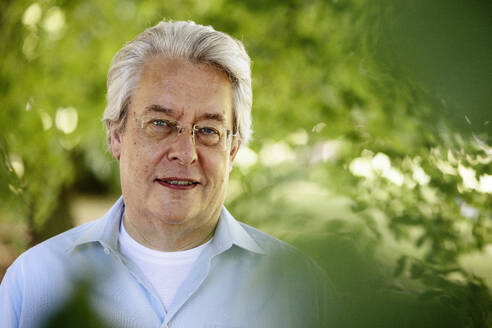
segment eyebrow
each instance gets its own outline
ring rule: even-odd
[[[167,108],[157,104],[152,104],[146,107],[145,108],[145,112],[161,112],[167,114],[171,116],[176,116],[176,111],[172,109]],[[214,120],[220,122],[225,122],[225,118],[223,114],[219,113],[205,113],[201,115],[200,115],[198,119],[198,121],[205,120]]]
[[[145,107],[145,112],[162,112],[172,116],[173,115],[175,114],[175,111],[171,109],[155,104],[151,104],[151,105]]]
[[[214,120],[220,122],[225,122],[225,116],[220,113],[206,113],[202,115],[201,115],[198,120]]]

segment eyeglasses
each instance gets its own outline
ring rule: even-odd
[[[191,128],[184,127],[179,124],[179,122],[161,118],[148,118],[134,118],[139,122],[139,126],[150,139],[157,142],[163,140],[172,143],[176,141],[178,136],[185,130],[189,130],[192,137],[193,144],[197,146],[202,146],[219,151],[225,151],[230,145],[231,137],[237,137],[238,133],[232,135],[232,131],[223,127],[210,124],[195,123]]]

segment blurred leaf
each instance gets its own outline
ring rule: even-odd
[[[401,256],[398,260],[393,274],[395,277],[399,277],[402,274],[406,267],[407,261],[407,257],[405,256]]]

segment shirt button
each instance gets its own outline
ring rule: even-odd
[[[107,248],[104,248],[104,253],[107,255],[111,254],[110,253],[110,252],[109,248],[105,247]]]

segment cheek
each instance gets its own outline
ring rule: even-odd
[[[213,161],[208,162],[206,168],[206,173],[207,171],[209,176],[208,178],[212,180],[217,187],[222,188],[228,181],[228,171],[227,160],[221,157],[217,158]]]
[[[135,171],[139,171],[139,174],[143,174],[145,176],[152,174],[155,168],[159,162],[159,157],[156,153],[147,151],[142,151],[138,152],[135,152],[134,160],[135,166],[136,164]]]
[[[135,178],[142,178],[142,176],[146,176],[152,173],[154,165],[159,162],[159,154],[154,151],[147,146],[141,145],[137,142],[133,142],[127,145],[130,147],[125,147],[120,160],[120,166],[124,166],[126,170],[126,173],[130,175]]]

